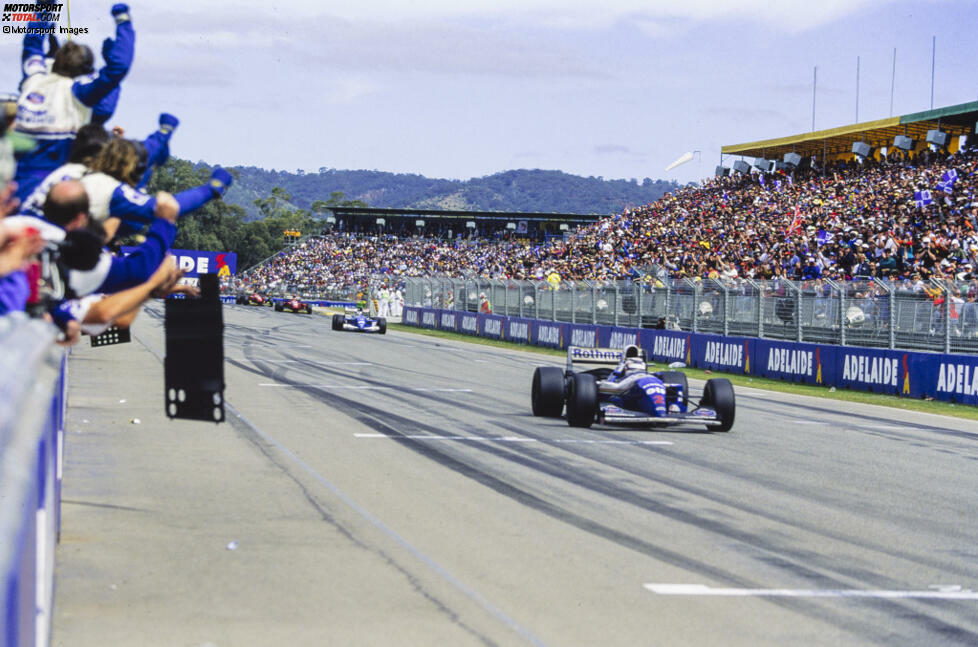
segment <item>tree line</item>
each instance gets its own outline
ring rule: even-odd
[[[239,271],[250,267],[269,257],[286,245],[285,231],[319,234],[331,206],[368,206],[364,201],[347,200],[342,192],[333,191],[327,200],[314,200],[308,209],[296,208],[291,203],[292,197],[284,188],[272,187],[267,196],[253,200],[253,205],[260,215],[260,219],[250,220],[242,206],[219,200],[210,201],[204,207],[180,219],[175,249],[237,252]],[[155,171],[146,190],[152,195],[158,191],[179,192],[208,182],[211,171],[208,167],[172,157],[166,164]],[[237,183],[239,174],[236,169],[230,168]]]

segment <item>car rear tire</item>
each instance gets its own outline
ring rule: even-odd
[[[378,331],[379,334],[385,334],[387,326],[386,318],[380,317],[377,319]]]
[[[332,317],[332,331],[341,331],[343,328],[344,320],[344,316],[340,314],[334,314]]]
[[[578,373],[573,375],[570,381],[567,402],[567,421],[570,426],[588,428],[592,426],[598,406],[598,393],[597,384],[594,376],[584,373]]]
[[[541,417],[560,417],[563,410],[565,397],[564,390],[564,375],[562,369],[555,367],[539,367],[534,370],[531,389],[531,401],[533,415]]]
[[[687,376],[683,373],[678,371],[666,371],[661,373],[661,380],[667,384],[679,384],[682,386],[683,398],[683,406],[684,410],[688,410],[688,397],[689,393]]]
[[[707,381],[700,404],[714,410],[722,424],[718,426],[709,426],[708,429],[723,432],[729,431],[733,427],[735,416],[735,396],[731,382],[724,378],[714,378]]]
[[[312,310],[312,306],[308,304],[306,304],[305,309],[305,313],[311,315],[313,311]]]
[[[278,312],[280,312],[284,311],[284,305],[280,303],[276,303],[274,306],[274,310]]]

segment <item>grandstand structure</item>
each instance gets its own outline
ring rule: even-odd
[[[591,224],[609,214],[584,214],[494,211],[478,211],[408,208],[379,208],[339,206],[331,207],[332,221],[327,218],[329,224],[348,231],[412,234],[423,234],[441,237],[450,234],[455,235],[490,237],[498,233],[508,233],[514,236],[538,240],[572,231],[579,226]]]
[[[726,156],[737,156],[775,161],[784,165],[785,155],[795,154],[804,159],[816,158],[829,161],[853,158],[853,144],[862,143],[871,146],[871,156],[878,160],[897,149],[894,143],[896,137],[909,137],[913,146],[907,152],[917,153],[928,148],[928,132],[940,131],[946,134],[948,140],[944,148],[952,154],[959,149],[960,136],[974,136],[978,120],[978,101],[920,112],[783,137],[721,147],[721,167]]]

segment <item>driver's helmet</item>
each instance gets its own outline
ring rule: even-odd
[[[627,374],[636,372],[646,371],[646,365],[645,361],[637,357],[628,357],[624,363],[623,372]]]

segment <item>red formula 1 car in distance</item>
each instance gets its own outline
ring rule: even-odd
[[[312,307],[309,303],[302,301],[295,296],[291,299],[282,301],[277,301],[274,305],[275,310],[280,312],[287,310],[296,313],[301,313],[312,314]]]
[[[235,300],[237,304],[241,305],[262,306],[272,306],[272,300],[266,296],[256,293],[250,293],[246,295],[242,294],[237,295]]]

